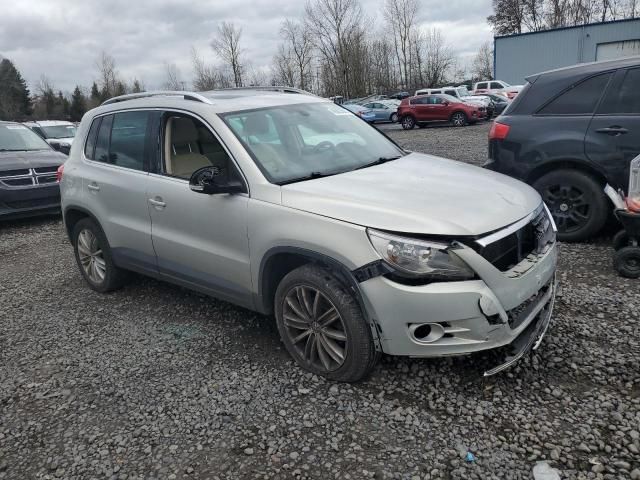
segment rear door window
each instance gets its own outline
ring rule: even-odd
[[[150,113],[141,111],[119,113],[115,114],[112,126],[111,138],[109,154],[109,163],[123,167],[144,171],[144,163],[147,126],[148,126]]]
[[[495,82],[491,82],[491,89],[500,89],[504,88],[501,83]]]
[[[572,86],[539,110],[538,113],[545,115],[579,115],[592,114],[604,92],[612,73],[606,73],[600,75],[594,76]]]
[[[640,115],[640,68],[634,68],[626,71],[619,88],[611,89],[606,98],[599,109],[598,113],[603,114],[625,114]]]
[[[487,85],[489,85],[485,82],[482,82],[477,84],[476,89],[487,89]]]

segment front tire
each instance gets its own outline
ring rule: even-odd
[[[408,115],[402,118],[402,128],[405,130],[410,130],[414,128],[416,124],[415,120],[412,116]]]
[[[453,113],[450,120],[454,127],[462,127],[466,125],[467,125],[468,121],[466,114],[463,112],[457,112]]]
[[[558,239],[562,241],[574,242],[589,239],[600,231],[606,222],[609,209],[603,190],[599,182],[589,175],[580,171],[560,169],[546,174],[534,182],[533,186],[541,195],[551,212],[558,228]]]
[[[92,219],[86,218],[77,222],[73,231],[73,242],[76,261],[81,273],[85,280],[93,290],[104,293],[120,288],[126,279],[126,272],[115,266],[107,239],[101,228]]]
[[[334,380],[344,382],[356,382],[370,373],[380,356],[375,348],[371,331],[354,296],[348,292],[330,271],[314,265],[305,265],[292,271],[283,278],[277,289],[275,297],[275,316],[281,338],[288,352],[301,367],[315,374]]]

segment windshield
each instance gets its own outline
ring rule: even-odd
[[[462,103],[462,101],[458,98],[450,95],[444,94],[440,94],[439,97],[451,103]]]
[[[460,97],[463,97],[470,96],[470,92],[464,87],[459,87],[455,90],[457,90]]]
[[[49,150],[50,148],[48,144],[36,134],[26,127],[21,125],[0,125],[0,151],[22,151],[45,150]]]
[[[76,127],[72,125],[57,125],[55,126],[42,126],[40,127],[44,133],[47,139],[52,139],[67,138],[74,137],[76,132]]]
[[[329,103],[313,103],[281,106],[220,115],[252,156],[269,181],[279,184],[345,172],[402,156],[404,152],[385,136],[352,113],[339,106]]]

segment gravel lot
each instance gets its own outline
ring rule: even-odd
[[[55,478],[152,478],[251,479],[255,478],[380,479],[529,479],[536,461],[546,459],[566,478],[640,479],[640,295],[637,282],[616,277],[611,268],[611,249],[604,238],[591,244],[561,245],[560,292],[554,321],[540,349],[508,372],[486,379],[480,374],[493,363],[484,355],[439,360],[383,359],[369,380],[354,385],[332,384],[296,368],[280,344],[273,320],[148,278],[134,277],[125,289],[109,295],[96,294],[83,284],[59,218],[16,221],[0,226],[0,479]],[[486,155],[487,124],[459,129],[436,127],[405,132],[394,126],[381,127],[405,147],[482,164]],[[473,463],[464,461],[468,450],[477,458]]]

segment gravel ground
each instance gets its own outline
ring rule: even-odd
[[[154,478],[249,479],[276,478],[353,479],[529,479],[535,462],[546,459],[566,478],[640,479],[640,333],[640,296],[637,282],[618,278],[611,269],[611,249],[604,240],[582,245],[561,245],[560,292],[554,321],[540,349],[504,374],[484,379],[481,373],[493,364],[483,355],[437,360],[384,358],[369,379],[355,385],[333,384],[296,368],[281,345],[272,319],[147,278],[134,277],[127,287],[110,295],[98,295],[83,284],[59,218],[18,221],[0,226],[0,479],[55,478]],[[435,128],[405,132],[383,127],[405,147],[481,163],[486,155],[486,124],[463,129]],[[471,463],[464,459],[469,450],[477,459]]]

